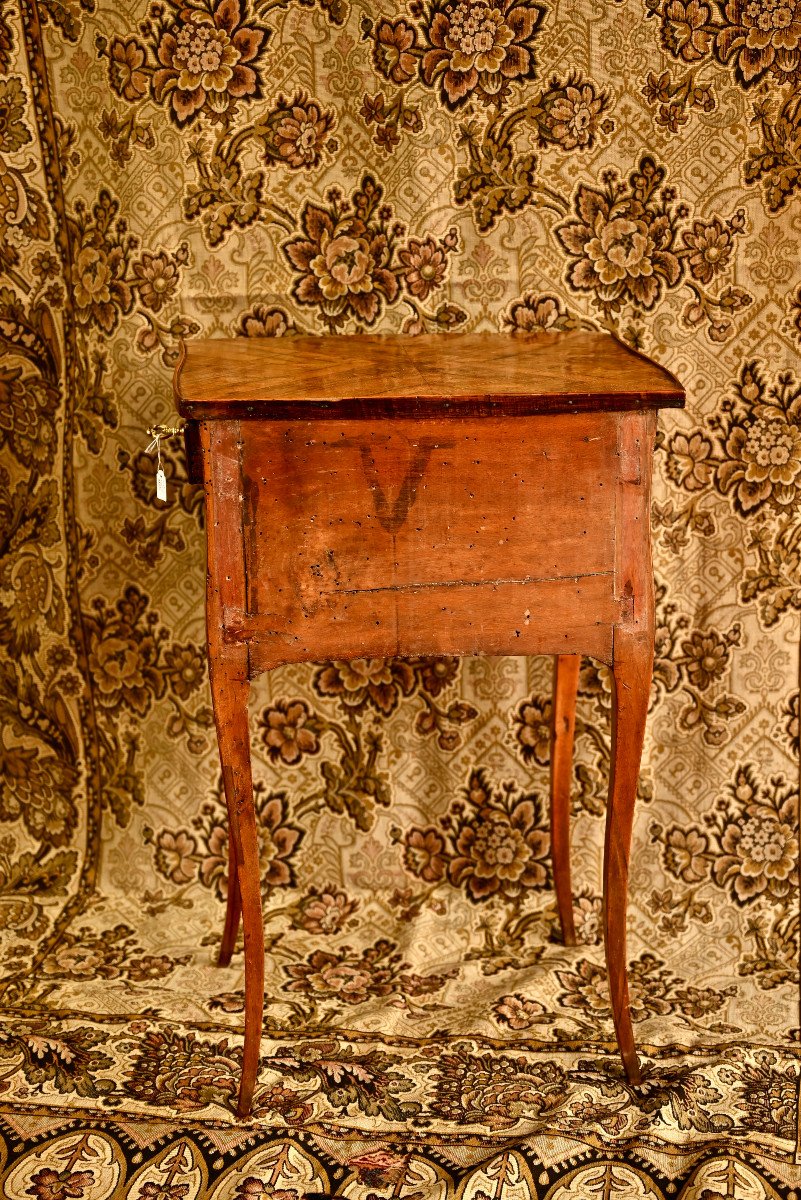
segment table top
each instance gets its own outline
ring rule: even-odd
[[[175,395],[180,414],[191,419],[311,419],[324,415],[347,418],[440,416],[525,415],[571,411],[620,411],[684,406],[684,389],[672,374],[609,334],[597,332],[572,331],[549,333],[318,336],[198,339],[184,343],[175,374]]]

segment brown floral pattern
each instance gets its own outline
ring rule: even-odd
[[[213,1043],[197,1038],[194,1034],[182,1035],[170,1031],[138,1029],[137,1034],[138,1049],[132,1062],[130,1076],[122,1083],[126,1093],[146,1104],[155,1104],[166,1089],[178,1111],[186,1112],[205,1107],[211,1101],[224,1108],[236,1090],[236,1082],[241,1064],[241,1049],[229,1047],[227,1039]]]
[[[728,264],[732,239],[746,228],[742,209],[725,223],[716,217],[710,222],[696,221],[690,230],[682,231],[683,247],[678,244],[679,222],[688,215],[687,205],[674,203],[676,190],[664,185],[665,173],[652,157],[645,154],[625,185],[612,170],[604,173],[602,190],[580,185],[573,200],[576,218],[559,225],[556,235],[571,258],[567,270],[567,281],[574,291],[591,293],[593,305],[606,314],[619,312],[627,303],[648,312],[689,273],[688,285],[695,298],[684,311],[684,319],[689,326],[707,322],[710,341],[725,341],[732,333],[731,314],[751,304],[751,296],[742,289],[729,286],[716,299],[697,285],[709,283]]]
[[[409,830],[405,837],[404,864],[412,874],[432,882],[446,879],[455,887],[464,886],[468,897],[475,902],[486,901],[497,895],[506,899],[519,899],[525,889],[546,887],[550,874],[547,859],[550,838],[543,826],[541,803],[535,794],[517,795],[512,784],[493,792],[485,772],[479,769],[472,772],[462,801],[455,802],[441,822],[442,833],[433,828]]]
[[[685,491],[699,495],[685,510],[671,510],[669,524],[679,531],[682,524],[698,526],[708,536],[717,526],[699,502],[705,494],[715,491],[728,498],[741,517],[767,516],[749,537],[748,546],[754,557],[739,588],[744,603],[757,601],[759,614],[766,627],[774,626],[784,612],[801,604],[797,582],[798,549],[795,524],[790,517],[798,499],[801,476],[799,410],[800,384],[793,372],[782,372],[773,380],[758,360],[745,361],[724,413],[690,436],[676,434],[670,441],[666,466],[668,477]]]
[[[0,1066],[8,1127],[0,1136],[5,1190],[44,1197],[103,1190],[176,1200],[196,1189],[296,1200],[303,1193],[599,1194],[611,1188],[664,1197],[661,1151],[693,1165],[671,1181],[678,1193],[785,1195],[795,1159],[797,1067],[789,1041],[798,980],[795,617],[801,606],[797,455],[799,306],[793,221],[801,179],[797,14],[792,3],[650,0],[647,6],[419,3],[366,10],[344,0],[28,1],[0,15],[0,814],[0,928],[5,1013]],[[169,501],[158,502],[142,429],[170,417],[170,376],[183,338],[493,330],[554,333],[603,327],[672,368],[688,387],[688,409],[661,414],[653,499],[657,618],[654,688],[635,828],[629,954],[644,1071],[641,1088],[627,1086],[613,1051],[602,964],[600,855],[609,760],[610,672],[600,663],[582,664],[572,796],[577,949],[561,947],[548,874],[547,797],[550,663],[432,658],[291,666],[254,683],[253,748],[270,970],[255,1125],[231,1143],[243,1000],[239,949],[229,971],[213,968],[228,883],[228,836],[203,659],[202,492],[190,482],[180,441],[162,445]],[[540,1130],[549,1143],[546,1164],[529,1136]]]
[[[204,803],[192,821],[192,829],[160,830],[157,834],[151,829],[146,829],[146,838],[153,844],[155,869],[163,878],[176,885],[184,885],[196,880],[222,898],[227,896],[229,884],[228,869],[228,824],[224,798],[219,788],[212,801]],[[254,788],[256,808],[259,822],[259,848],[260,876],[264,893],[268,896],[274,888],[287,888],[295,885],[294,856],[304,836],[304,831],[291,821],[289,807],[285,794],[267,792],[258,781]]]
[[[358,955],[347,945],[337,953],[319,950],[312,953],[304,963],[291,964],[285,968],[290,981],[284,984],[284,990],[289,993],[300,993],[314,1000],[336,1000],[347,1005],[359,1005],[375,997],[385,997],[399,993],[411,996],[425,995],[440,990],[448,979],[448,974],[421,977],[413,974],[393,944],[385,939],[380,939]]]
[[[646,953],[629,965],[629,985],[632,1020],[636,1021],[672,1012],[698,1019],[718,1012],[723,999],[721,993],[712,988],[702,989],[691,986],[681,986],[682,981],[672,977],[655,955]],[[558,978],[564,990],[559,999],[560,1004],[601,1015],[612,1017],[605,967],[582,958],[575,971],[558,972]]]
[[[335,661],[321,668],[315,676],[315,685],[321,696],[336,696],[345,707],[356,710],[363,710],[367,705],[388,716],[397,706],[401,697],[410,695],[415,685],[414,671],[409,663],[399,659],[355,659],[347,661]]]
[[[801,60],[801,10],[795,0],[784,3],[773,0],[714,0],[711,4],[698,0],[649,0],[649,8],[660,15],[662,45],[670,54],[687,63],[696,63],[711,54],[722,64],[731,65],[740,84],[748,89],[770,73],[778,84],[794,80]]]
[[[349,898],[345,892],[330,886],[326,888],[311,887],[292,909],[292,928],[301,929],[313,935],[330,935],[338,933],[348,924],[353,924],[351,918],[359,906],[359,900]]]
[[[726,796],[705,819],[706,830],[700,827],[654,826],[653,833],[663,844],[663,860],[669,873],[687,883],[699,883],[711,877],[719,887],[726,888],[735,902],[744,905],[765,897],[780,905],[788,896],[798,857],[793,811],[792,790],[781,777],[772,778],[768,783],[761,782],[755,768],[749,763],[738,770]]]
[[[576,214],[579,220],[567,223],[559,231],[560,239],[567,252],[576,255],[569,269],[569,281],[576,290],[593,292],[599,307],[620,308],[623,302],[630,301],[647,310],[653,308],[665,288],[677,285],[681,275],[681,263],[674,250],[674,235],[669,211],[663,207],[649,210],[643,202],[653,194],[653,184],[658,185],[663,177],[651,160],[643,160],[641,173],[632,177],[632,191],[630,195],[609,178],[606,193],[582,187],[576,196]]]
[[[300,304],[317,308],[316,318],[332,332],[351,318],[368,327],[374,325],[385,307],[399,298],[403,281],[410,296],[423,301],[444,282],[446,256],[459,246],[455,229],[438,242],[429,236],[424,242],[412,238],[405,246],[399,242],[405,232],[403,224],[392,222],[392,208],[381,204],[383,190],[370,175],[365,175],[351,200],[344,200],[338,188],[329,189],[326,208],[307,203],[301,217],[302,235],[287,242],[283,249],[288,261],[299,274],[293,286],[293,295]],[[411,307],[420,314],[413,302]]]
[[[750,151],[742,173],[747,184],[764,179],[766,206],[771,213],[781,210],[796,191],[799,181],[797,94],[801,64],[801,6],[794,0],[784,4],[781,0],[647,0],[650,14],[659,16],[662,47],[677,60],[691,68],[676,82],[665,72],[659,77],[650,72],[643,91],[650,103],[658,106],[657,122],[674,133],[689,121],[689,109],[710,112],[717,106],[713,86],[698,81],[695,69],[709,59],[732,71],[736,83],[745,90],[757,90],[769,80],[775,97],[755,100],[752,109],[752,121],[760,130],[761,144]]]
[[[795,832],[792,788],[782,787],[783,781],[775,780],[768,786],[759,788],[753,768],[743,767],[729,790],[731,798],[739,807],[737,814],[720,811],[713,825],[719,839],[720,854],[715,860],[712,869],[714,880],[721,886],[729,885],[733,898],[743,904],[763,893],[780,902],[788,893],[795,873],[798,854]]]
[[[265,158],[268,164],[272,161],[280,162],[292,169],[309,169],[319,166],[325,151],[334,152],[337,147],[337,141],[329,136],[336,123],[336,118],[333,110],[324,106],[301,90],[290,99],[280,96],[265,120],[257,122],[254,135],[262,140]]]
[[[74,296],[78,319],[85,324],[94,324],[107,334],[112,333],[122,315],[130,311],[133,304],[133,292],[126,277],[131,253],[136,245],[136,239],[129,234],[124,219],[118,219],[119,203],[104,187],[90,213],[82,203],[76,204],[75,237]]]
[[[546,1063],[540,1067],[529,1065],[524,1058],[471,1053],[469,1046],[455,1046],[452,1052],[444,1054],[432,1074],[437,1093],[433,1105],[435,1112],[461,1123],[476,1122],[495,1131],[513,1126],[517,1116],[525,1112],[529,1118],[545,1127],[547,1118],[560,1106],[564,1087],[564,1072],[556,1063]]]
[[[496,4],[478,0],[458,0],[454,2],[432,4],[422,28],[403,20],[380,19],[374,29],[373,61],[379,72],[396,85],[408,83],[418,70],[422,80],[428,87],[437,87],[444,104],[453,110],[473,97],[485,104],[500,104],[508,94],[510,82],[533,78],[536,70],[534,43],[545,13],[545,8],[528,0],[501,0]]]
[[[509,80],[532,77],[535,71],[533,43],[544,14],[544,8],[527,0],[502,0],[496,5],[468,0],[434,6],[425,34],[429,48],[423,54],[420,66],[422,78],[428,85],[439,84],[443,100],[452,108],[475,92],[483,101],[498,103],[506,93]]]
[[[719,467],[717,478],[723,493],[731,492],[738,507],[746,514],[768,502],[780,507],[789,507],[795,503],[801,471],[801,429],[799,423],[801,388],[791,389],[789,376],[780,381],[780,389],[762,399],[764,383],[757,370],[748,371],[746,366],[742,380],[740,393],[744,402],[752,407],[747,417],[741,424],[732,420],[725,445],[726,460]]]
[[[280,699],[274,708],[265,711],[262,718],[263,728],[263,742],[273,761],[281,760],[289,765],[298,762],[303,754],[313,754],[319,751],[319,722],[315,722],[306,704],[302,701],[288,702]]]
[[[123,924],[119,924],[112,928],[103,930],[98,936],[88,927],[79,928],[69,933],[42,965],[42,969],[47,977],[81,980],[126,978],[131,981],[161,980],[189,961],[188,955],[176,960],[165,954],[157,955],[143,953],[132,928]]]
[[[197,0],[189,5],[162,5],[147,24],[155,64],[146,50],[135,38],[114,38],[108,47],[110,83],[116,93],[128,101],[139,100],[149,87],[155,100],[166,105],[173,119],[180,125],[190,124],[202,114],[212,121],[230,122],[237,103],[259,99],[262,94],[261,64],[270,31],[252,22],[245,0]]]

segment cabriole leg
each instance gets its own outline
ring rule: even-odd
[[[245,981],[245,1035],[243,1063],[237,1113],[242,1117],[249,1115],[258,1070],[264,999],[264,938],[261,899],[258,839],[253,798],[248,711],[249,680],[224,661],[210,664],[212,694],[233,853],[228,857],[235,862],[244,931]],[[229,900],[225,938],[229,933],[233,909]]]
[[[641,1083],[640,1068],[635,1047],[630,1010],[627,970],[626,925],[629,865],[634,810],[653,666],[653,639],[651,634],[628,634],[618,629],[615,633],[613,672],[612,738],[611,767],[606,824],[603,880],[605,949],[612,1010],[617,1041],[627,1078],[632,1085]]]
[[[225,922],[218,959],[218,966],[225,967],[229,965],[236,943],[239,928],[241,913],[241,897],[239,887],[235,843],[233,835],[229,831],[228,848],[228,889]]]
[[[576,703],[581,657],[576,655],[560,655],[555,658],[553,682],[550,769],[550,829],[552,866],[555,892],[564,945],[576,945],[570,866],[570,795],[573,759]]]

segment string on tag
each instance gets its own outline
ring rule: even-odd
[[[157,459],[156,484],[156,498],[162,502],[167,502],[167,495],[166,476],[163,469],[160,447],[161,439],[174,436],[183,432],[183,426],[171,427],[164,425],[156,425],[147,430],[148,435],[153,439],[146,449],[146,453],[152,453],[155,448]]]

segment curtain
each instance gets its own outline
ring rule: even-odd
[[[4,1194],[15,1198],[392,1196],[562,1200],[591,1194],[777,1196],[798,1186],[798,640],[801,461],[799,186],[801,182],[801,0],[412,0],[402,5],[346,0],[12,0],[0,9],[0,759],[0,891],[3,943],[0,1133]],[[573,867],[578,947],[561,946],[551,885],[548,828],[549,659],[435,657],[283,667],[256,682],[251,712],[268,952],[266,1030],[252,1122],[237,1123],[232,1107],[241,1059],[242,957],[215,967],[227,886],[227,831],[204,659],[204,539],[201,491],[188,481],[180,437],[161,443],[168,500],[158,502],[148,426],[176,423],[170,382],[182,338],[607,329],[672,370],[688,388],[687,410],[661,413],[652,512],[657,590],[656,668],[635,827],[629,922],[633,1018],[646,1074],[641,1088],[627,1085],[616,1053],[598,928],[611,695],[608,670],[586,659],[581,670],[573,799]]]

